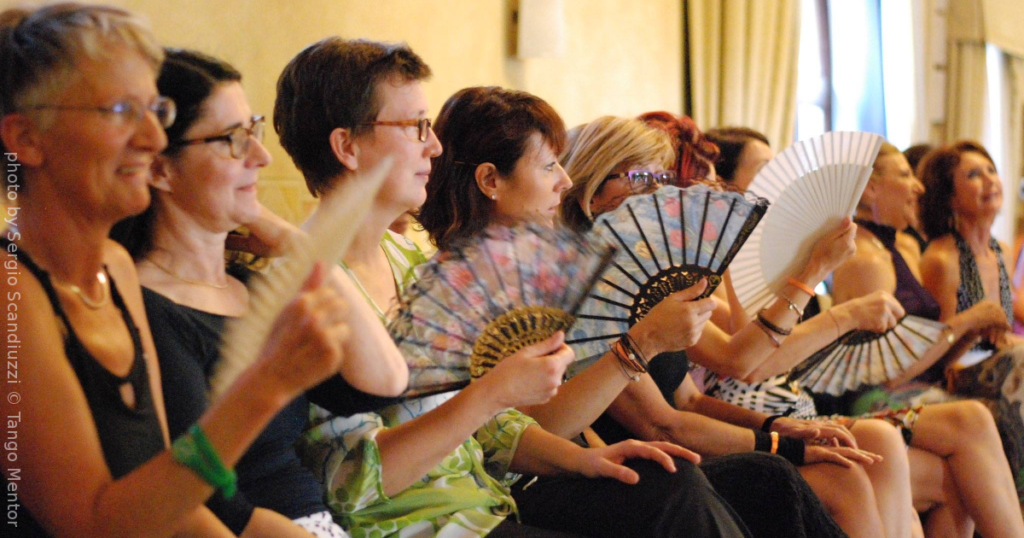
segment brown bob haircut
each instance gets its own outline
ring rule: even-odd
[[[433,243],[441,250],[448,250],[457,242],[480,232],[490,224],[493,216],[494,202],[485,196],[476,183],[475,171],[482,163],[492,163],[501,175],[509,176],[526,151],[529,139],[537,132],[557,155],[565,147],[566,133],[563,121],[550,104],[538,97],[525,92],[493,87],[471,87],[459,91],[450,97],[440,110],[434,129],[445,153],[434,159],[427,188],[427,197],[417,216]]]
[[[932,239],[940,237],[953,231],[953,216],[952,202],[955,195],[954,182],[954,173],[964,154],[970,152],[979,153],[994,165],[992,157],[980,143],[965,140],[930,151],[919,164],[919,177],[926,190],[919,200],[920,218],[925,234]]]
[[[305,178],[309,190],[315,198],[328,191],[332,181],[347,170],[335,157],[329,142],[330,134],[337,128],[349,129],[354,137],[370,129],[366,123],[375,120],[382,106],[377,89],[382,82],[403,83],[424,80],[430,77],[431,71],[424,61],[405,44],[393,44],[364,40],[346,40],[339,37],[330,37],[309,46],[294,57],[284,69],[278,81],[273,123],[282,145]]]
[[[732,182],[744,148],[752,141],[759,141],[770,147],[770,142],[765,135],[751,128],[734,126],[727,126],[709,130],[704,133],[705,137],[719,148],[720,153],[715,163],[717,176],[727,182]]]

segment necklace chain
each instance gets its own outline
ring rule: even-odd
[[[109,302],[110,296],[109,287],[107,283],[107,278],[102,270],[95,275],[101,286],[101,297],[97,300],[90,298],[79,286],[65,282],[55,277],[52,278],[59,284],[78,296],[84,305],[93,310],[97,310],[103,307]]]
[[[216,289],[224,289],[228,287],[229,283],[219,284],[209,282],[200,280],[189,279],[181,275],[151,258],[146,258],[147,261],[162,271],[176,279],[189,284],[210,287]]]

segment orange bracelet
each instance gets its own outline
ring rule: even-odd
[[[779,445],[779,433],[774,431],[770,432],[772,444],[770,454],[777,454],[778,449]]]
[[[791,277],[786,282],[807,294],[812,298],[816,295],[813,288],[804,283],[797,280]]]

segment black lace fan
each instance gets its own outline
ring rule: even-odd
[[[502,359],[529,345],[542,341],[558,331],[567,330],[575,321],[575,312],[615,253],[612,247],[593,245],[580,235],[532,224],[508,228],[493,228],[455,249],[440,254],[418,269],[419,277],[403,297],[399,312],[389,326],[389,330],[410,366],[410,395],[425,395],[458,389],[486,373]]]
[[[616,209],[597,218],[593,232],[619,249],[611,268],[599,281],[581,308],[578,316],[579,320],[570,333],[568,341],[581,359],[593,359],[607,353],[610,342],[618,338],[669,294],[689,287],[705,276],[710,284],[704,296],[711,294],[735,255],[754,229],[767,209],[767,201],[751,195],[713,190],[704,185],[695,185],[684,189],[668,185],[651,194],[632,196]]]

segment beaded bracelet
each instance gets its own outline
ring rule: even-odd
[[[616,341],[610,346],[610,350],[618,360],[620,369],[628,380],[634,382],[639,381],[641,372],[639,363],[630,359],[628,353],[623,346],[620,341]]]
[[[780,327],[769,321],[764,315],[765,309],[762,309],[757,315],[758,322],[759,320],[763,326],[778,334],[782,336],[788,336],[792,333],[791,329],[787,330]]]
[[[234,471],[226,468],[198,423],[190,428],[187,433],[175,440],[170,449],[174,460],[190,469],[206,483],[221,491],[225,499],[231,499],[237,491],[237,476]]]
[[[630,354],[630,358],[639,362],[642,367],[641,373],[646,373],[649,368],[649,362],[640,349],[639,345],[631,335],[628,333],[624,333],[620,341]]]

